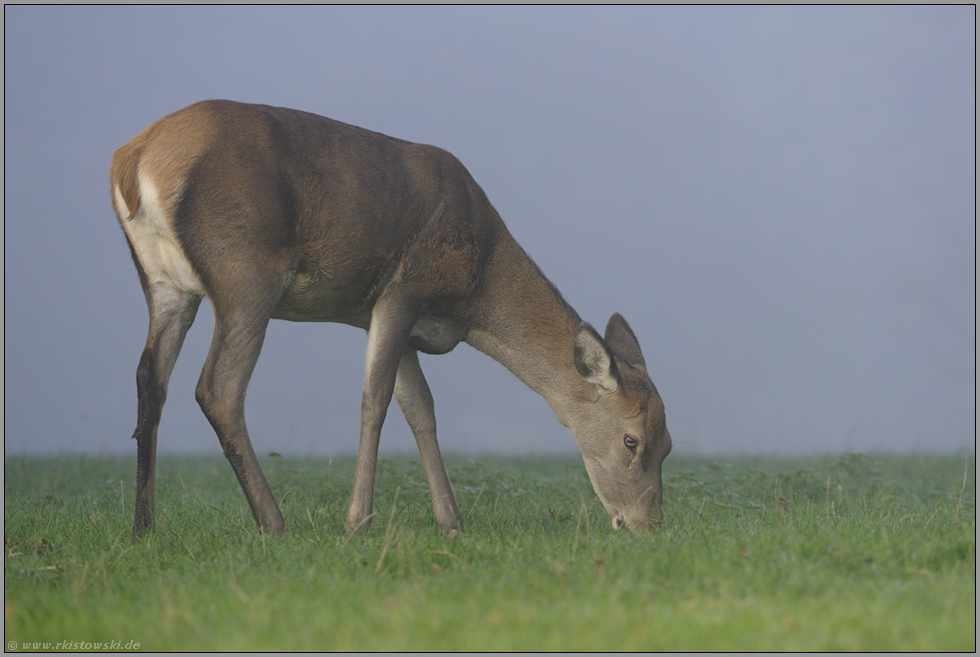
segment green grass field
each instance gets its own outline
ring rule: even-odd
[[[130,538],[136,458],[5,458],[5,644],[8,651],[95,647],[165,650],[749,650],[976,651],[976,557],[975,456],[845,456],[798,459],[705,459],[674,455],[664,465],[666,523],[642,535],[612,530],[578,457],[446,459],[466,531],[453,538],[438,532],[431,517],[425,478],[417,458],[383,460],[379,466],[373,527],[350,536],[342,532],[353,472],[353,460],[266,458],[263,465],[290,528],[286,536],[259,535],[231,469],[221,458],[161,458],[157,469],[157,530],[135,544]]]

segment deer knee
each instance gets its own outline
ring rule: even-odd
[[[213,405],[213,399],[210,388],[202,379],[198,384],[195,390],[195,398],[199,406],[204,413],[208,415],[210,409]]]
[[[143,352],[137,368],[136,376],[138,393],[141,397],[146,396],[159,399],[161,404],[166,395],[166,387],[160,380],[161,376],[160,367],[156,360],[156,355],[151,347],[146,347]]]
[[[149,384],[152,378],[153,368],[153,353],[151,347],[146,347],[143,351],[137,369],[136,376],[138,389],[145,389]]]
[[[242,400],[234,396],[218,390],[212,384],[201,381],[198,385],[195,392],[196,399],[202,411],[215,430],[224,447],[227,440],[240,430],[244,420],[244,412]]]
[[[198,404],[204,414],[216,429],[227,425],[228,415],[224,409],[227,405],[222,403],[221,397],[217,394],[212,385],[202,380],[198,385],[195,391],[195,397]]]
[[[139,439],[155,426],[159,421],[166,396],[166,389],[158,382],[153,351],[148,346],[143,352],[136,372],[138,405],[138,412],[137,427],[132,437]]]

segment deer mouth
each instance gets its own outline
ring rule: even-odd
[[[653,509],[651,514],[644,516],[636,517],[638,516],[628,517],[626,513],[620,512],[610,513],[611,523],[614,530],[627,529],[634,532],[641,532],[661,525],[663,515],[661,510],[658,514],[657,509]]]

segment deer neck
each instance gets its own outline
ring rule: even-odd
[[[575,335],[581,319],[513,238],[508,233],[497,246],[488,263],[481,292],[474,302],[474,320],[465,339],[468,343],[501,363],[527,385],[545,398],[562,424],[570,427],[574,408],[581,408],[580,401],[589,397],[592,389],[576,370],[573,359]]]

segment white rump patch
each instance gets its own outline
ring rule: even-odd
[[[131,216],[131,212],[125,202],[124,198],[118,185],[116,185],[114,189],[114,199],[116,207],[117,215],[122,218],[125,219]]]
[[[169,210],[161,200],[156,187],[148,177],[140,173],[138,179],[140,194],[140,204],[134,218],[120,221],[140,262],[151,286],[161,284],[195,295],[204,295],[204,287],[185,254],[173,229],[172,218]],[[119,216],[128,217],[130,212],[117,185],[113,192]]]

